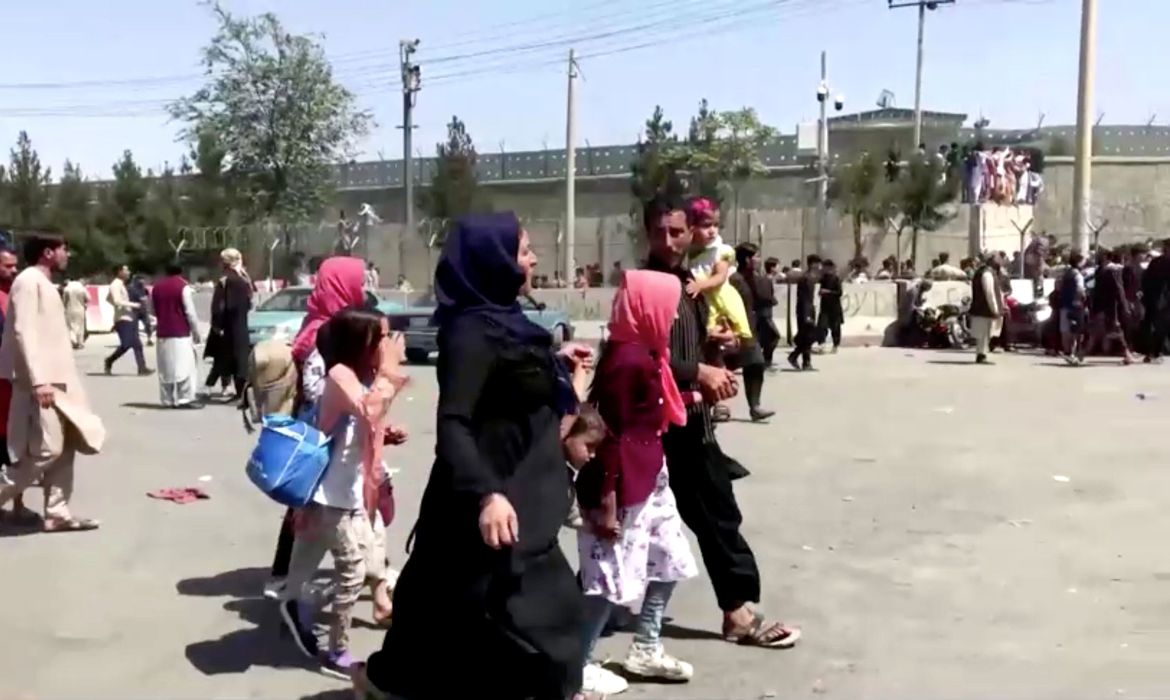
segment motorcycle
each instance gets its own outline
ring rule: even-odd
[[[918,317],[918,331],[926,346],[932,349],[957,349],[967,347],[973,343],[969,323],[969,299],[964,299],[962,304],[943,304],[936,308],[925,308],[920,311]]]

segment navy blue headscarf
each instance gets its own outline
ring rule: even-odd
[[[485,316],[504,331],[510,339],[520,344],[550,348],[552,340],[549,332],[526,317],[517,300],[526,277],[517,260],[520,242],[521,224],[513,212],[470,215],[460,218],[448,235],[435,274],[435,295],[438,307],[434,318],[441,329],[459,317],[472,314]],[[577,401],[564,365],[554,360],[553,365],[558,379],[557,408],[563,414],[575,413]]]

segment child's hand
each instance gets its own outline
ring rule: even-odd
[[[685,291],[688,296],[695,298],[699,296],[703,290],[701,283],[696,280],[690,280],[685,287]]]
[[[408,439],[408,433],[406,429],[399,426],[387,426],[384,432],[384,444],[397,446],[405,443]]]
[[[603,539],[612,540],[618,539],[621,534],[621,528],[617,516],[616,492],[610,492],[602,497],[601,506],[599,510],[591,512],[592,518],[591,526],[595,534]]]

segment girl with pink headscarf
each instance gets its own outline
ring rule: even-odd
[[[597,459],[581,471],[576,484],[586,526],[578,535],[581,581],[586,598],[584,691],[614,693],[626,689],[624,680],[588,660],[614,605],[628,606],[642,599],[635,636],[623,665],[634,676],[684,682],[694,674],[692,666],[665,653],[660,638],[664,610],[677,582],[698,574],[669,483],[661,436],[670,425],[686,425],[686,405],[697,399],[680,393],[670,369],[669,337],[682,294],[681,283],[676,276],[650,271],[627,271],[613,301],[608,342],[600,356],[591,396],[610,432],[597,451]]]

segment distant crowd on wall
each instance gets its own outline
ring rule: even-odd
[[[939,156],[947,161],[949,166],[960,170],[963,184],[962,197],[964,203],[1036,204],[1044,189],[1039,152],[1029,149],[1017,150],[1004,146],[997,146],[988,151],[981,142],[971,147],[965,147],[960,151],[957,144],[941,147]]]

